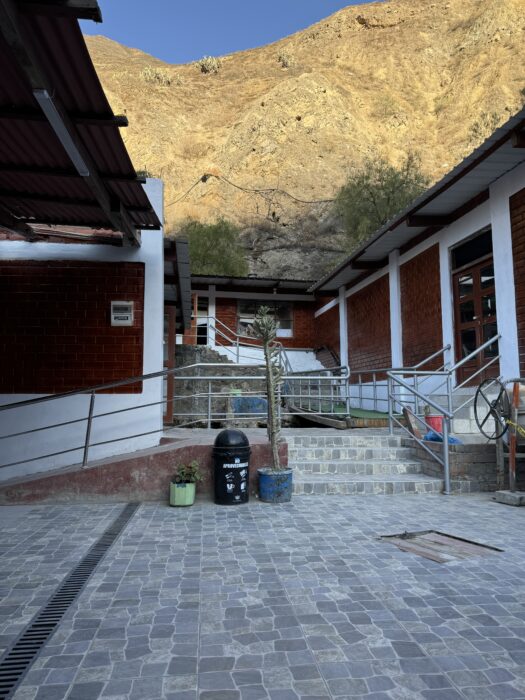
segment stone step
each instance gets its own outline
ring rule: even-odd
[[[382,475],[363,477],[356,477],[337,475],[313,475],[309,476],[294,474],[293,490],[295,495],[362,495],[366,496],[381,495],[407,495],[430,494],[440,494],[443,489],[443,481],[422,475],[403,475],[387,478]]]
[[[412,455],[412,450],[407,447],[378,447],[360,446],[346,447],[289,447],[288,453],[289,457],[289,461],[316,461],[353,460],[384,460],[398,460],[409,459]]]
[[[319,434],[311,435],[291,435],[289,432],[284,435],[290,449],[297,448],[301,448],[332,447],[336,448],[349,447],[401,447],[403,444],[403,437],[399,435],[390,436],[386,430],[384,434],[377,432],[371,433],[359,432],[350,430],[348,433],[335,435],[331,434],[323,435]]]
[[[419,461],[399,460],[370,460],[356,460],[307,461],[302,461],[290,460],[290,464],[298,475],[380,475],[421,474],[421,465]]]

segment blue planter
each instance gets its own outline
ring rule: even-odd
[[[262,501],[272,503],[283,503],[290,502],[292,497],[292,469],[287,469],[276,471],[269,468],[258,469],[259,483],[259,497]]]

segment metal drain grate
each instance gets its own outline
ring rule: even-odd
[[[499,548],[483,544],[437,531],[429,530],[417,532],[406,532],[394,535],[384,535],[379,538],[389,541],[400,549],[432,560],[439,563],[444,563],[504,551]]]
[[[65,613],[78,596],[109,548],[116,540],[139,507],[139,502],[126,505],[120,514],[99,539],[89,550],[86,555],[64,580],[48,602],[32,620],[0,661],[0,700],[5,700],[10,697],[25,675],[42,648],[54,632]]]

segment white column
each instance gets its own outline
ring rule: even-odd
[[[448,236],[439,241],[440,271],[440,283],[441,299],[442,321],[442,333],[443,347],[450,345],[450,349],[445,352],[444,359],[449,366],[453,365],[455,361],[455,339],[453,309],[453,297],[450,254]],[[455,377],[453,377],[453,382],[455,382]]]
[[[348,329],[347,308],[346,297],[345,295],[346,289],[344,285],[339,288],[339,323],[340,345],[340,360],[341,366],[349,366],[348,343]]]
[[[394,250],[389,255],[389,287],[390,309],[391,349],[391,362],[393,367],[403,367],[403,360],[402,329],[401,302],[400,271],[399,258],[399,250]]]
[[[496,294],[496,310],[498,331],[501,335],[499,346],[500,358],[500,372],[504,380],[520,376],[519,354],[513,260],[511,222],[510,217],[509,188],[504,178],[490,187],[490,205],[492,229],[494,270]]]
[[[209,319],[208,328],[208,345],[215,348],[216,342],[216,335],[215,331],[216,325],[216,285],[209,285],[208,310],[208,315]]]

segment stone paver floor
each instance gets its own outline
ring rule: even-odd
[[[15,694],[17,700],[93,699],[182,700],[315,700],[323,698],[450,700],[525,699],[525,510],[498,505],[485,496],[455,497],[423,496],[327,497],[297,496],[290,505],[272,506],[255,501],[234,508],[201,503],[185,510],[144,503],[102,562]],[[1,508],[0,641],[8,645],[69,570],[120,511],[121,505],[87,505]],[[502,548],[506,551],[441,565],[400,550],[378,536],[432,528]]]

